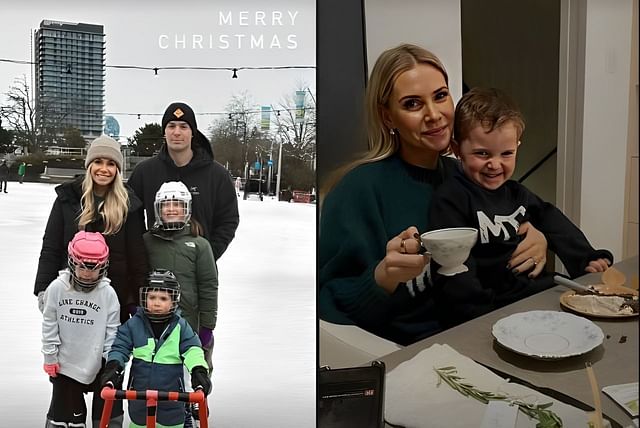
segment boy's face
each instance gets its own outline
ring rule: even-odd
[[[486,189],[493,190],[498,188],[513,175],[516,164],[516,154],[519,143],[518,130],[512,122],[508,122],[488,133],[481,125],[474,126],[469,133],[468,138],[453,145],[454,151],[461,160],[464,173],[473,182]]]
[[[162,315],[166,314],[170,312],[172,308],[172,300],[169,292],[161,290],[152,290],[147,293],[146,301],[147,309],[150,313],[158,315]]]
[[[174,222],[183,222],[187,213],[186,210],[186,205],[184,202],[175,200],[168,200],[162,202],[161,207],[161,217],[163,222],[171,223]]]

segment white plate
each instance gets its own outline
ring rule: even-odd
[[[539,359],[557,359],[580,355],[588,352],[595,348],[603,342],[604,335],[601,329],[591,321],[585,318],[564,312],[552,311],[528,311],[530,312],[517,313],[504,318],[495,323],[492,329],[492,333],[500,345],[517,353]]]

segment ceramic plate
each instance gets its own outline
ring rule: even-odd
[[[640,314],[636,313],[615,313],[599,311],[597,307],[580,307],[572,304],[571,297],[577,293],[574,291],[570,290],[563,293],[560,297],[560,302],[563,307],[571,311],[585,315],[594,317],[605,318],[619,318],[636,317]]]
[[[539,359],[560,359],[580,355],[588,352],[595,348],[603,342],[604,335],[601,329],[591,321],[585,318],[568,313],[555,311],[528,311],[530,312],[517,313],[504,318],[495,323],[492,329],[492,334],[500,345],[517,353]]]

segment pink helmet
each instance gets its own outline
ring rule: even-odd
[[[109,249],[101,233],[95,232],[78,231],[68,245],[68,264],[74,284],[78,288],[84,291],[91,291],[105,275],[108,267]],[[79,276],[76,267],[81,269],[91,271],[98,271],[98,275],[94,277],[94,275],[81,277]]]

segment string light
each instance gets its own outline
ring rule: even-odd
[[[231,113],[227,112],[205,112],[193,113],[197,116],[227,115],[229,119],[232,119],[232,116],[236,114],[261,114],[263,110],[245,110],[241,112],[235,112]],[[121,116],[138,116],[138,120],[143,116],[161,116],[165,113],[141,113],[119,112],[105,112],[104,115]],[[291,107],[289,108],[281,108],[277,110],[272,108],[272,111],[276,112],[276,115],[279,116],[281,111],[295,111],[299,108]],[[306,111],[315,110],[315,108],[313,107],[305,107]]]
[[[232,78],[238,78],[237,72],[243,70],[271,70],[294,69],[316,69],[316,66],[306,65],[269,66],[252,66],[230,67],[218,67],[196,66],[173,66],[157,67],[130,65],[105,65],[105,68],[124,69],[146,70],[153,71],[154,75],[158,75],[158,70],[198,70],[221,71],[233,71]],[[37,62],[29,61],[0,58],[0,62],[31,65],[38,64]],[[67,64],[67,73],[71,73],[71,64]]]
[[[237,72],[243,70],[271,70],[294,69],[316,69],[316,66],[304,65],[278,66],[252,66],[230,67],[181,66],[151,67],[146,66],[128,65],[105,65],[105,68],[125,69],[148,70],[153,71],[156,77],[159,70],[207,70],[214,71],[218,70],[228,71],[232,71],[232,78],[237,79],[238,77]],[[162,116],[164,113],[138,113],[116,112],[108,112],[104,115],[136,116],[140,120],[142,115],[149,116]],[[31,61],[0,58],[0,62],[29,65],[34,65],[39,63]],[[230,113],[226,112],[204,112],[195,114],[199,116],[228,114],[230,119],[232,118]],[[295,111],[299,108],[284,108],[276,110],[271,111],[275,111],[277,116],[280,116],[281,111]],[[66,63],[66,74],[72,74],[72,63]],[[262,110],[250,110],[242,112],[243,114],[262,113]],[[306,110],[314,110],[314,107],[305,107]]]

